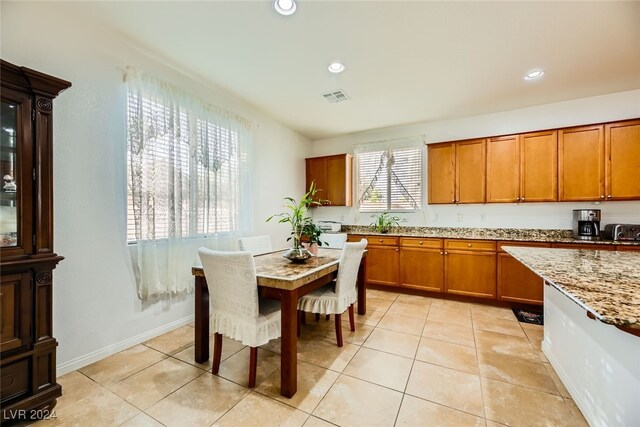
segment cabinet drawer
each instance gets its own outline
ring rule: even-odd
[[[371,236],[365,236],[369,243],[367,244],[369,245],[382,246],[397,246],[398,244],[398,238],[396,237],[391,237]]]
[[[550,248],[552,244],[541,242],[531,242],[511,241],[499,241],[497,244],[498,252],[505,252],[502,246],[510,246],[531,247],[537,247]]]
[[[0,397],[2,402],[25,393],[29,391],[29,359],[24,359],[1,367],[0,382]]]
[[[360,242],[362,238],[365,238],[365,236],[359,235],[348,235],[347,238],[347,242]]]
[[[400,245],[403,247],[421,247],[433,249],[441,249],[443,246],[443,239],[425,238],[400,238]]]
[[[469,240],[449,239],[445,239],[445,250],[455,250],[478,251],[496,251],[496,242],[489,240]]]

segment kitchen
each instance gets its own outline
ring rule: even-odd
[[[192,345],[193,297],[177,297],[153,304],[140,301],[127,243],[127,165],[125,152],[127,99],[123,76],[126,65],[134,66],[251,120],[253,135],[251,235],[270,235],[276,249],[287,247],[288,227],[264,220],[281,209],[283,197],[299,197],[307,187],[305,159],[352,154],[351,206],[321,206],[312,213],[316,220],[339,221],[348,234],[371,237],[367,256],[373,291],[368,297],[368,315],[357,325],[356,334],[374,334],[349,343],[345,358],[394,360],[409,383],[410,368],[384,351],[394,348],[425,371],[424,376],[450,373],[432,367],[434,347],[447,342],[461,354],[486,343],[483,372],[501,368],[490,350],[492,337],[491,315],[500,327],[517,335],[511,349],[540,344],[541,329],[519,325],[503,301],[540,300],[540,293],[518,295],[522,287],[501,287],[500,274],[524,275],[526,270],[504,250],[512,240],[512,230],[525,234],[520,241],[568,247],[572,240],[572,210],[600,210],[600,225],[640,223],[638,198],[607,200],[606,144],[609,126],[640,118],[637,72],[637,5],[629,3],[578,5],[489,5],[406,4],[398,11],[390,3],[336,5],[345,41],[357,36],[358,43],[328,43],[323,58],[306,58],[321,65],[320,83],[311,83],[302,78],[310,72],[297,69],[305,58],[299,57],[285,74],[275,63],[286,60],[286,52],[312,52],[313,34],[323,34],[337,11],[324,9],[321,2],[300,2],[296,14],[275,18],[269,1],[191,5],[182,9],[170,3],[152,10],[134,2],[124,10],[108,4],[94,5],[2,2],[2,59],[67,80],[73,84],[53,101],[54,139],[55,251],[66,258],[53,272],[53,334],[60,343],[56,351],[57,372],[67,398],[77,399],[72,390],[85,390],[93,403],[100,396],[132,417],[148,415],[105,386],[102,374],[84,368],[118,355],[127,364],[139,366],[124,356],[139,351],[150,362],[170,353],[172,362]],[[598,173],[597,198],[530,202],[520,193],[522,180],[489,173],[490,151],[525,147],[532,133],[555,132],[555,141],[571,139],[570,130],[582,127],[598,128],[581,134],[602,153],[589,157]],[[394,142],[410,146],[417,140],[423,151],[420,208],[394,214],[407,232],[380,237],[368,227],[379,212],[359,209],[358,164],[372,144]],[[457,414],[468,422],[517,424],[519,420],[488,412],[484,375],[478,375],[478,354],[468,356],[475,362],[472,405],[456,404],[425,393],[416,376],[409,393],[392,381],[380,394],[394,403],[378,406],[407,421],[422,408]],[[442,192],[461,202],[429,203],[433,157],[426,152],[453,143],[452,175]],[[220,32],[193,38],[193,49],[171,46],[175,41],[158,25],[134,37],[138,16],[155,16],[162,23],[166,13],[190,16],[172,24],[184,34],[220,27]],[[395,288],[410,273],[417,287],[424,286],[419,267],[430,268],[423,254],[442,266],[442,277],[431,287],[444,291],[451,284],[459,293],[422,293],[419,300],[408,290]],[[443,257],[460,266],[473,259],[493,272],[480,290],[467,288],[468,280],[445,270]],[[472,190],[458,197],[456,186],[456,144],[462,159],[480,145],[486,169],[461,167],[463,182],[472,184]],[[353,380],[371,374],[340,366],[327,371],[323,381],[342,386],[367,387],[379,380]],[[532,369],[544,377],[541,396],[559,397],[564,415],[574,400],[556,387],[547,362],[538,361]],[[227,58],[228,76],[215,58],[229,50],[214,43],[231,43],[238,28],[254,29],[249,47],[236,46],[243,55]],[[375,44],[361,61],[344,59],[346,71],[329,75],[325,63],[359,49],[363,33]],[[556,144],[556,161],[537,159],[557,168],[545,176],[560,200],[563,182],[559,160],[563,155]],[[395,60],[404,60],[399,75],[379,62],[403,43],[414,48]],[[315,375],[314,352],[334,350],[308,340],[299,364]],[[612,39],[590,37],[587,30],[569,19],[577,13],[592,26],[609,25]],[[555,43],[554,31],[562,42],[543,58],[557,57],[552,66],[529,57]],[[296,92],[318,101],[311,110],[282,108],[298,99]],[[462,44],[449,34],[447,26],[475,29],[476,41],[468,33]],[[342,88],[351,99],[330,104],[319,94]],[[278,366],[277,353],[271,352],[258,369],[259,378]],[[244,408],[280,401],[252,391]],[[315,337],[331,333],[331,322],[307,322]],[[369,24],[383,29],[394,12],[403,18],[390,31],[368,32]],[[502,20],[510,18],[522,24],[522,34],[500,29]],[[540,80],[524,81],[523,74],[539,66],[547,71]],[[488,198],[497,190],[512,191],[510,201],[490,202]],[[463,203],[477,185],[485,190],[481,202]],[[425,92],[418,83],[407,89],[401,82],[424,73]],[[603,241],[582,245],[625,248],[635,244]],[[302,408],[310,423],[323,419],[308,404]],[[264,79],[242,75],[270,64]],[[431,54],[450,65],[442,70],[430,66]],[[510,382],[492,378],[486,383],[502,391]],[[480,32],[479,21],[492,23],[496,34]],[[532,380],[513,392],[529,393],[538,383]],[[430,31],[450,35],[430,44]],[[198,62],[215,62],[208,71],[197,71]],[[526,233],[531,229],[551,234],[554,240]],[[388,273],[376,258],[399,266]],[[399,268],[410,253],[414,267],[403,270]],[[156,412],[154,419],[169,425],[169,415]],[[393,96],[408,96],[415,91],[419,99],[405,102]],[[521,352],[541,359],[539,347]],[[622,160],[637,158],[637,143]],[[551,26],[553,31],[538,33],[534,24]],[[470,293],[486,294],[485,299],[466,300]],[[214,56],[203,58],[202,54],[215,44]],[[383,73],[394,77],[381,88]],[[422,55],[421,44],[430,45],[429,55]],[[420,318],[421,326],[415,325],[408,313]],[[446,54],[464,49],[466,56]],[[280,94],[262,92],[276,86]],[[404,334],[412,329],[424,328],[416,334]],[[349,24],[361,21],[358,32]],[[290,34],[310,34],[307,40]],[[274,62],[259,54],[268,51]],[[56,409],[63,412],[64,396]],[[46,42],[32,27],[47,35]],[[165,340],[150,341],[169,333]]]

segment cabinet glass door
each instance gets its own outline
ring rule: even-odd
[[[2,186],[0,189],[0,247],[14,247],[18,245],[18,213],[19,195],[20,189],[17,183],[17,179],[19,170],[18,164],[16,139],[18,130],[18,105],[3,100],[1,104],[0,117],[0,175],[2,178]]]

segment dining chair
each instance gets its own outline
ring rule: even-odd
[[[279,301],[259,298],[254,259],[251,252],[224,252],[201,248],[198,250],[211,296],[211,327],[214,334],[214,344],[212,373],[218,375],[221,359],[223,335],[250,347],[249,388],[255,387],[256,377],[258,347],[281,336],[281,310]]]
[[[342,249],[347,240],[347,233],[324,233],[320,236],[320,240],[326,245],[321,247],[332,249]]]
[[[363,238],[359,243],[345,243],[340,258],[337,277],[335,281],[299,298],[297,307],[300,314],[299,324],[306,312],[329,315],[334,313],[336,336],[338,347],[343,347],[341,320],[342,315],[348,308],[349,312],[350,330],[355,332],[354,311],[354,304],[357,299],[356,283],[361,260],[368,241]]]
[[[262,235],[260,236],[244,237],[238,239],[238,246],[240,251],[248,251],[252,253],[252,255],[257,255],[267,253],[273,251],[271,239],[269,235]]]

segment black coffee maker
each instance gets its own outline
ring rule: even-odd
[[[597,209],[580,209],[578,210],[573,210],[573,237],[577,239],[586,240],[600,240],[600,231],[601,211]]]

